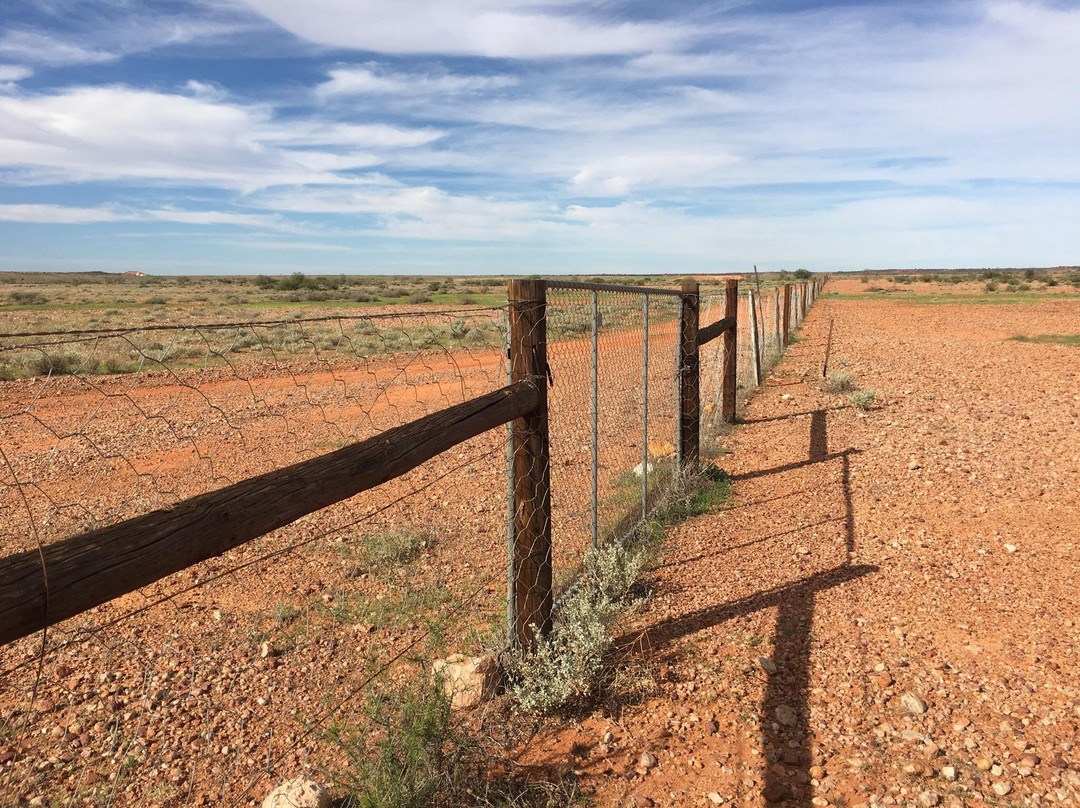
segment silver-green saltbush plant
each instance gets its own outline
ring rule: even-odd
[[[531,712],[549,712],[575,697],[587,694],[601,667],[603,655],[612,642],[610,628],[619,612],[629,602],[631,589],[647,558],[647,548],[632,540],[590,550],[584,559],[581,573],[557,614],[551,632],[540,640],[534,653],[511,652],[506,662],[510,694],[520,710]]]

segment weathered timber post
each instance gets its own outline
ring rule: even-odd
[[[762,363],[759,339],[757,312],[757,297],[752,289],[748,294],[749,310],[749,314],[751,322],[751,343],[753,355],[755,375],[755,385],[760,386],[762,382]]]
[[[782,351],[783,340],[781,330],[781,292],[779,287],[774,289],[774,324],[775,342],[777,354]]]
[[[514,537],[513,555],[516,611],[513,641],[523,648],[534,649],[539,637],[550,632],[553,596],[552,585],[551,508],[547,384],[546,319],[546,281],[540,280],[512,279],[508,286],[510,333],[510,370],[512,382],[531,380],[539,391],[538,405],[531,413],[513,421],[511,431],[515,512],[513,521]]]
[[[699,285],[697,281],[684,281],[682,285],[679,350],[679,371],[680,407],[678,447],[679,465],[681,470],[690,469],[696,471],[700,462],[700,362],[698,340],[700,309]]]
[[[782,346],[787,347],[790,343],[790,319],[791,285],[786,283],[783,287],[782,320]]]
[[[738,279],[727,279],[725,290],[725,318],[730,318],[732,325],[723,333],[724,359],[722,413],[723,419],[729,423],[735,423],[736,414],[737,354],[738,314]]]

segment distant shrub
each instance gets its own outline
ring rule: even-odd
[[[872,390],[859,390],[848,393],[848,399],[855,408],[862,410],[867,410],[871,408],[876,401],[876,392]]]
[[[69,353],[48,354],[41,352],[34,352],[25,359],[25,365],[29,374],[33,376],[68,375],[75,373],[81,365],[81,359],[76,355]]]
[[[805,268],[798,268],[794,273],[794,278],[801,280],[808,280],[813,277],[813,273]]]
[[[831,374],[824,380],[824,387],[827,392],[837,393],[854,391],[855,387],[853,376],[850,373],[843,372]]]
[[[423,304],[432,302],[432,298],[424,293],[418,292],[408,296],[406,302],[409,304]]]
[[[8,298],[11,303],[17,305],[42,305],[48,303],[48,298],[37,292],[32,292],[16,291],[9,294]]]
[[[438,292],[441,288],[441,284],[437,281],[432,281],[427,284],[427,290],[430,292]]]
[[[990,281],[986,283],[984,288],[986,292],[995,292],[998,287],[997,283],[993,282],[994,281]]]

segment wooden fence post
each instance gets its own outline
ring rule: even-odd
[[[736,415],[737,353],[738,315],[738,279],[727,279],[725,293],[725,318],[731,318],[732,324],[723,334],[724,358],[722,417],[727,423],[734,423]]]
[[[749,313],[751,324],[751,344],[753,355],[756,385],[760,386],[762,382],[762,364],[759,337],[757,313],[758,308],[757,303],[757,297],[752,289],[748,294],[749,309]]]
[[[787,347],[790,343],[790,319],[791,285],[786,283],[783,287],[782,320],[782,346]]]
[[[681,331],[679,345],[680,423],[678,451],[681,469],[697,470],[700,463],[700,362],[698,340],[700,309],[699,282],[683,281],[681,303]]]
[[[508,286],[510,340],[509,361],[512,382],[529,380],[535,384],[539,392],[538,405],[528,415],[514,420],[511,429],[514,495],[513,548],[515,616],[515,643],[526,649],[535,649],[538,638],[550,632],[553,596],[552,587],[551,509],[547,384],[546,317],[546,282],[542,280],[511,279]]]

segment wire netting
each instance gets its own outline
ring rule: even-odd
[[[269,786],[305,770],[348,763],[340,741],[345,727],[367,727],[370,689],[415,677],[421,668],[413,658],[436,631],[456,648],[476,647],[504,630],[506,526],[505,441],[497,429],[468,441],[399,478],[39,633],[0,648],[0,804],[234,805],[262,798]],[[505,308],[472,309],[446,312],[388,312],[366,316],[213,326],[173,326],[90,333],[5,335],[0,348],[0,554],[9,557],[323,454],[505,385]]]
[[[736,340],[737,408],[741,408],[779,360],[783,352],[784,295],[782,287],[759,291],[752,288],[742,288],[738,297]],[[721,399],[723,383],[725,341],[722,337],[701,347],[702,418],[705,424],[715,428],[721,424]],[[794,335],[814,300],[815,290],[812,284],[793,284],[789,295],[788,312],[788,335]],[[701,297],[701,324],[705,326],[725,317],[725,295],[709,294]]]
[[[332,778],[387,735],[370,713],[371,697],[428,675],[433,647],[476,653],[506,641],[509,486],[506,432],[494,428],[386,483],[0,649],[0,805],[232,805],[257,803],[272,784],[315,768]],[[210,325],[155,325],[143,328],[0,334],[0,562],[321,455],[502,387],[507,383],[507,307],[466,307],[448,311],[387,310],[365,315]],[[680,398],[678,365],[682,299],[677,295],[550,284],[546,306],[552,550],[556,594],[568,585],[590,545],[617,539],[646,516],[655,494],[676,476]],[[753,302],[741,295],[736,345],[740,401],[756,385],[755,350],[764,374],[782,352],[781,296],[767,291]],[[718,421],[725,339],[701,348],[700,388],[703,425]],[[704,327],[724,316],[724,297],[702,297],[699,322]],[[793,332],[804,308],[793,293],[789,321]]]
[[[642,487],[658,485],[674,466],[677,440],[677,371],[680,298],[672,295],[566,288],[552,281],[547,288],[548,358],[552,374],[549,404],[551,447],[552,519],[558,540],[552,552],[557,591],[566,586],[593,541],[607,542],[642,516]]]

